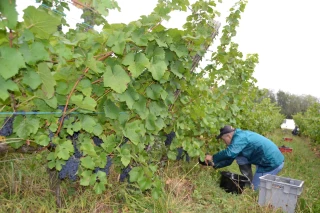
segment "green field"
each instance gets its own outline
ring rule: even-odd
[[[240,173],[235,163],[229,167],[216,170],[198,165],[197,159],[193,159],[188,163],[182,161],[176,162],[169,161],[160,171],[165,185],[165,194],[157,200],[153,199],[149,193],[140,191],[132,185],[118,183],[116,174],[111,173],[108,180],[110,184],[109,189],[103,194],[97,195],[90,189],[85,189],[77,183],[61,182],[62,208],[58,209],[55,203],[55,197],[50,190],[46,168],[46,152],[30,155],[12,154],[0,157],[0,212],[108,212],[157,212],[162,213],[195,212],[281,212],[281,211],[259,206],[257,203],[259,194],[247,188],[241,195],[230,194],[223,191],[219,186],[220,171],[225,170]],[[288,131],[278,130],[267,136],[278,145],[285,145],[293,148],[293,153],[285,153],[285,165],[279,176],[287,177],[304,181],[303,190],[296,207],[296,212],[320,212],[320,163],[319,148],[312,146],[307,138],[294,136]],[[293,142],[284,141],[282,137],[293,137]],[[12,161],[6,161],[9,159],[17,159]]]

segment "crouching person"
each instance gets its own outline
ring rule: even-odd
[[[215,168],[220,168],[228,166],[236,159],[237,163],[242,174],[250,180],[254,186],[254,190],[259,190],[260,181],[259,177],[267,174],[276,175],[281,171],[284,165],[284,157],[278,148],[272,141],[261,135],[257,133],[250,131],[246,130],[236,129],[230,126],[225,126],[220,129],[220,133],[217,137],[217,139],[221,138],[227,146],[227,148],[213,155],[206,155],[205,159],[206,163],[210,164]],[[251,165],[256,165],[256,172],[253,176]]]

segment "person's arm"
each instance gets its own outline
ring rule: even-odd
[[[223,160],[216,163],[214,163],[213,167],[216,169],[224,167],[231,165],[234,160],[235,159],[230,158],[232,159]]]
[[[242,150],[246,147],[248,143],[246,139],[244,138],[238,138],[230,144],[226,149],[219,152],[213,155],[213,161],[216,166],[217,164],[218,166],[219,162],[225,161],[229,162],[232,158],[232,161],[237,157]],[[225,163],[222,163],[222,165],[225,165]]]
[[[228,159],[226,160],[220,161],[215,164],[213,160],[213,156],[211,155],[206,155],[205,160],[205,161],[207,164],[208,165],[212,166],[217,169],[218,168],[226,167],[227,166],[231,165],[234,160],[235,159],[230,158],[232,159]]]

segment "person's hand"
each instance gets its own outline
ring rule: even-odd
[[[205,157],[205,161],[207,165],[212,165],[213,166],[214,165],[213,160],[213,159],[212,155],[206,155]]]

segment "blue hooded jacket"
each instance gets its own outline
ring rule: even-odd
[[[218,168],[225,167],[231,165],[236,157],[241,156],[247,158],[250,164],[258,165],[256,172],[260,173],[267,172],[271,171],[278,167],[284,161],[284,157],[277,146],[270,140],[261,135],[251,131],[246,130],[236,129],[233,136],[232,140],[230,144],[226,149],[219,152],[213,155],[214,168]]]

